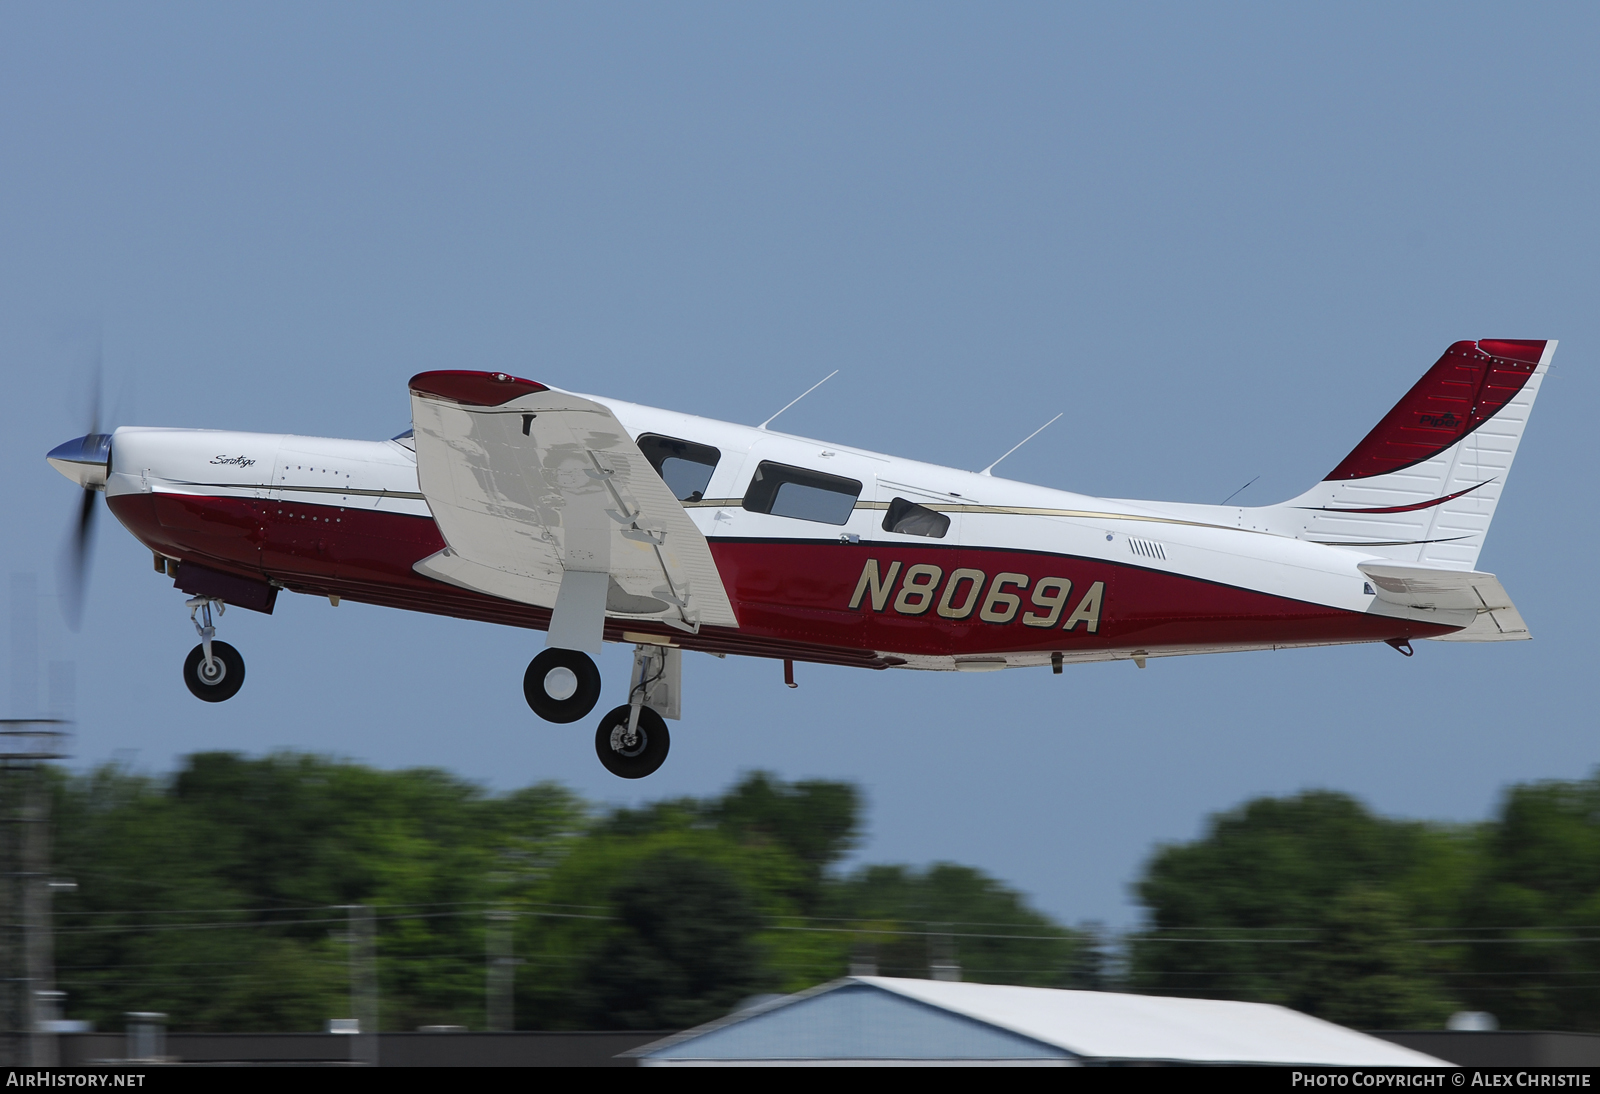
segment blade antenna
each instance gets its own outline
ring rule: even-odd
[[[990,476],[993,468],[1059,419],[1065,412],[1061,412],[1034,431],[981,471],[979,475]]]
[[[789,409],[830,379],[841,370],[836,369],[826,376],[760,424],[757,428],[766,430],[770,422]]]
[[[1235,497],[1261,478],[1259,474],[1253,478],[1225,498],[1221,505],[1226,505],[1228,501]]]

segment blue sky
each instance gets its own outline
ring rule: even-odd
[[[687,657],[684,710],[667,767],[639,785],[611,779],[594,760],[590,727],[541,724],[522,704],[519,680],[542,635],[288,596],[272,618],[231,612],[221,631],[250,664],[244,692],[217,708],[191,699],[178,670],[194,639],[179,595],[113,520],[102,521],[84,629],[71,635],[44,604],[46,658],[77,663],[78,764],[120,759],[157,772],[193,749],[311,748],[388,767],[435,764],[502,788],[554,777],[605,803],[717,791],[746,769],[859,781],[872,804],[864,861],[953,859],[993,871],[1061,918],[1133,922],[1127,887],[1156,843],[1195,837],[1208,815],[1252,796],[1332,786],[1397,816],[1483,818],[1509,780],[1582,777],[1595,765],[1593,479],[1600,104],[1593,6],[1164,4],[6,5],[0,12],[0,428],[5,573],[36,572],[46,593],[76,496],[41,456],[82,429],[94,331],[101,330],[113,421],[381,438],[408,425],[407,377],[426,368],[493,368],[600,394],[754,424],[833,368],[841,374],[783,417],[786,431],[979,469],[1058,410],[1066,416],[1001,466],[1009,477],[1101,495],[1216,502],[1256,475],[1240,502],[1281,501],[1323,476],[1452,340],[1490,336],[1563,340],[1479,565],[1499,574],[1536,636],[1512,647],[1421,644],[1413,660],[1376,646],[956,677],[801,666],[795,692],[772,661]],[[626,650],[604,657],[609,704],[625,691]]]

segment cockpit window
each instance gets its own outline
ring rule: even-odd
[[[859,481],[800,468],[764,461],[758,467],[742,502],[746,510],[843,526],[849,519],[863,485]]]
[[[932,509],[897,496],[891,501],[882,525],[885,531],[902,534],[939,538],[945,538],[950,525],[950,518]]]
[[[642,434],[637,441],[637,445],[680,502],[694,502],[702,500],[714,470],[720,458],[720,451],[713,447],[692,442],[653,434]]]
[[[407,430],[390,439],[415,452],[414,429],[407,429]]]

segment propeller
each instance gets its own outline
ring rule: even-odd
[[[80,629],[88,580],[88,562],[94,534],[98,491],[90,487],[83,489],[76,520],[71,530],[59,579],[61,604],[68,625],[74,633]]]
[[[52,466],[81,485],[82,495],[58,565],[58,594],[65,621],[72,631],[77,632],[81,625],[89,574],[89,566],[98,509],[97,494],[103,491],[110,458],[110,435],[101,432],[101,418],[103,379],[101,339],[96,335],[89,399],[87,434],[53,449],[47,457]]]

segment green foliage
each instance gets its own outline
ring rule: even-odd
[[[1027,907],[1022,896],[972,868],[942,862],[920,872],[901,866],[870,866],[859,870],[832,888],[829,915],[859,928],[855,943],[857,961],[874,964],[881,975],[919,977],[933,964],[959,964],[963,980],[1056,987],[1087,986],[1075,982],[1076,959],[1083,942],[1079,936]]]
[[[760,771],[744,779],[727,794],[712,803],[706,814],[725,835],[744,843],[769,842],[784,849],[800,867],[800,877],[789,893],[805,912],[813,911],[821,898],[825,873],[855,846],[859,830],[859,791],[850,784],[818,780],[803,781],[788,787]]]
[[[1507,1028],[1600,1031],[1600,944],[1592,941],[1600,915],[1600,780],[1600,774],[1578,783],[1549,782],[1510,788],[1497,816],[1483,825],[1455,827],[1380,819],[1343,794],[1312,792],[1285,799],[1259,799],[1217,818],[1201,841],[1159,850],[1137,887],[1149,913],[1149,928],[1131,945],[1133,983],[1142,991],[1273,1001],[1363,1028],[1435,1028],[1454,1009],[1488,1010]]]
[[[56,870],[79,881],[78,891],[58,901],[57,961],[71,1014],[116,1029],[124,1011],[155,1009],[171,1014],[176,1028],[230,1030],[319,1028],[327,1017],[349,1014],[347,944],[337,937],[346,914],[336,906],[365,902],[384,906],[380,946],[385,1026],[405,1028],[471,1013],[481,1023],[483,969],[460,958],[483,953],[482,909],[497,893],[496,871],[508,858],[557,853],[583,819],[583,807],[569,792],[548,784],[499,799],[443,771],[421,770],[389,773],[308,756],[278,755],[256,760],[216,753],[195,755],[172,780],[158,781],[113,768],[57,781]]]
[[[732,871],[711,860],[675,850],[641,861],[608,894],[616,921],[602,944],[590,954],[582,969],[590,1028],[683,1029],[728,1013],[739,1000],[765,986],[768,978],[756,936],[762,925],[753,896]]]
[[[1213,820],[1206,837],[1192,844],[1161,848],[1147,868],[1137,890],[1149,912],[1150,928],[1132,947],[1133,979],[1140,990],[1166,994],[1214,996],[1278,1003],[1369,1029],[1439,1024],[1450,1009],[1434,984],[1402,990],[1398,985],[1420,983],[1428,961],[1412,928],[1422,923],[1449,922],[1459,916],[1464,870],[1439,867],[1439,860],[1460,856],[1465,839],[1453,830],[1377,817],[1346,795],[1316,790],[1285,799],[1259,799]]]
[[[165,1010],[179,1030],[310,1030],[350,1011],[346,904],[376,906],[382,1026],[393,1030],[440,1023],[484,1027],[486,916],[511,913],[517,960],[515,1011],[519,1028],[681,1028],[721,1015],[752,994],[795,991],[867,965],[886,975],[928,976],[933,965],[958,965],[967,980],[1268,1000],[1361,1028],[1436,1027],[1455,1008],[1491,1010],[1507,1028],[1600,1029],[1600,778],[1512,787],[1492,821],[1471,827],[1378,818],[1349,796],[1321,791],[1253,801],[1214,819],[1202,840],[1157,850],[1137,887],[1149,925],[1129,942],[1127,980],[1118,980],[1095,933],[1063,928],[1029,907],[1021,895],[968,866],[840,868],[859,838],[861,802],[855,786],[822,780],[788,784],[756,771],[719,796],[599,812],[551,783],[496,795],[440,770],[381,771],[315,756],[202,753],[164,780],[113,767],[54,779],[56,873],[77,879],[78,891],[57,898],[57,963],[69,1015],[117,1029],[126,1010]]]
[[[1600,775],[1581,782],[1549,782],[1513,787],[1506,796],[1499,818],[1486,829],[1484,877],[1468,906],[1466,920],[1477,943],[1466,948],[1462,991],[1475,1008],[1495,1012],[1509,1027],[1600,1031],[1600,945],[1596,925],[1600,923]]]
[[[943,924],[972,979],[1061,984],[1081,973],[1088,950],[1012,892],[973,869],[943,864],[920,873],[901,867],[868,868],[842,879],[836,871],[860,832],[860,794],[846,782],[784,783],[762,772],[750,774],[721,796],[596,813],[563,788],[545,783],[500,796],[435,769],[387,772],[311,755],[193,755],[171,779],[155,779],[110,766],[79,777],[55,773],[56,871],[79,881],[78,891],[57,900],[57,956],[69,1015],[115,1029],[129,1010],[165,1010],[176,1030],[308,1030],[350,1012],[346,904],[375,905],[382,1028],[444,1023],[484,1028],[486,916],[511,913],[517,961],[515,1008],[518,1028],[681,1028],[724,1014],[748,995],[800,989],[845,973],[863,937],[881,945],[887,973],[928,975],[930,921]]]
[[[1409,927],[1409,909],[1403,899],[1374,885],[1358,884],[1345,889],[1332,901],[1322,922],[1321,939],[1308,960],[1299,1003],[1306,1010],[1343,1025],[1369,1029],[1406,1029],[1436,1026],[1449,1010],[1427,973],[1417,935]]]

